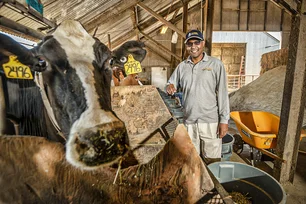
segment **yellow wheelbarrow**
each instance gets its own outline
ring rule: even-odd
[[[252,151],[252,147],[257,149],[264,154],[274,159],[279,159],[285,161],[274,154],[267,150],[276,148],[277,141],[277,137],[279,126],[280,118],[272,113],[260,111],[244,111],[242,112],[236,111],[230,113],[230,117],[235,123],[238,130],[243,141],[251,146],[251,161],[254,166]],[[306,131],[302,129],[301,134],[301,139],[306,136]]]

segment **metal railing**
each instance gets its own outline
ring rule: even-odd
[[[249,83],[253,81],[259,77],[259,75],[227,75],[228,84],[228,88],[229,92],[234,91]]]

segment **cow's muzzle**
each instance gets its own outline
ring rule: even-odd
[[[95,167],[103,165],[111,164],[115,162],[122,156],[126,153],[129,148],[128,138],[127,136],[126,129],[122,121],[115,121],[115,122],[99,125],[93,128],[86,129],[75,132],[73,136],[74,138],[72,144],[66,144],[71,146],[72,150],[66,150],[71,152],[67,154],[74,154],[67,157],[68,161],[76,166],[87,167]]]

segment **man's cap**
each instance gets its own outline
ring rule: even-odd
[[[202,41],[204,40],[203,35],[199,30],[193,30],[189,31],[186,35],[186,39],[184,43],[186,43],[189,41],[187,40],[194,39],[198,39]]]

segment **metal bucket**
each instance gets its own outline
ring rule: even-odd
[[[226,134],[222,139],[222,151],[221,153],[222,161],[229,161],[231,156],[232,156],[233,148],[233,144],[235,140],[233,136],[229,134]]]
[[[286,204],[286,194],[284,190],[280,184],[271,176],[265,172],[255,167],[243,163],[224,161],[220,162],[216,162],[208,165],[208,167],[225,189],[228,193],[234,192],[238,192],[246,196],[246,197],[250,197],[250,201],[253,203],[276,204],[277,203]]]

